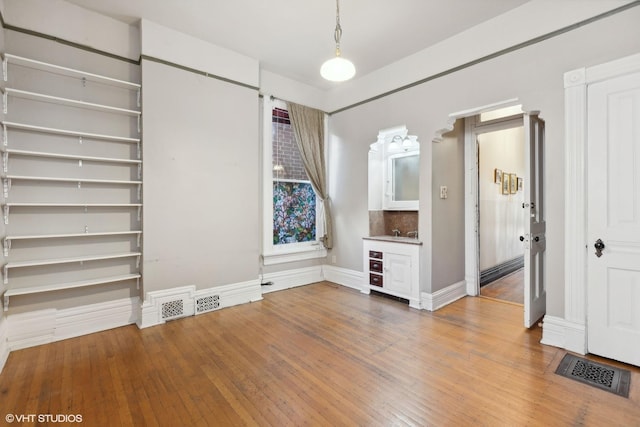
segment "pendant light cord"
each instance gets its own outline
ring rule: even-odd
[[[340,23],[340,17],[339,0],[336,0],[336,26],[334,34],[334,39],[336,43],[336,56],[340,56],[340,41],[342,34],[342,29]]]

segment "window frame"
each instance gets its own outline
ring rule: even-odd
[[[263,99],[263,153],[262,157],[263,203],[263,228],[262,249],[263,265],[270,265],[327,257],[327,252],[320,239],[324,234],[324,214],[321,201],[316,194],[316,239],[312,241],[273,245],[273,184],[274,180],[273,169],[272,110],[276,108],[287,109],[286,102],[265,95]]]

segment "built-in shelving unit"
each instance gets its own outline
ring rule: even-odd
[[[30,295],[133,281],[139,288],[142,227],[141,220],[142,198],[142,165],[140,127],[140,84],[21,56],[6,53],[1,56],[4,85],[0,89],[3,104],[2,131],[2,208],[4,217],[2,283],[4,310],[8,310],[10,297]],[[24,77],[27,68],[34,77]],[[104,90],[105,85],[114,89]]]

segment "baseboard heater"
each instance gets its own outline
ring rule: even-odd
[[[521,256],[505,262],[480,272],[480,285],[481,287],[487,284],[503,277],[524,267],[524,256]]]

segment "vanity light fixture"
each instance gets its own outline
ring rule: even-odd
[[[407,151],[414,145],[416,138],[408,135],[403,138],[403,137],[399,135],[395,135],[389,143],[388,151],[394,151],[402,149],[402,150]]]
[[[335,57],[324,62],[320,70],[321,76],[327,80],[337,82],[341,82],[353,78],[356,72],[354,64],[341,56],[340,41],[342,33],[342,29],[340,23],[339,4],[339,0],[336,0],[336,25],[334,33],[334,37],[336,44]]]

